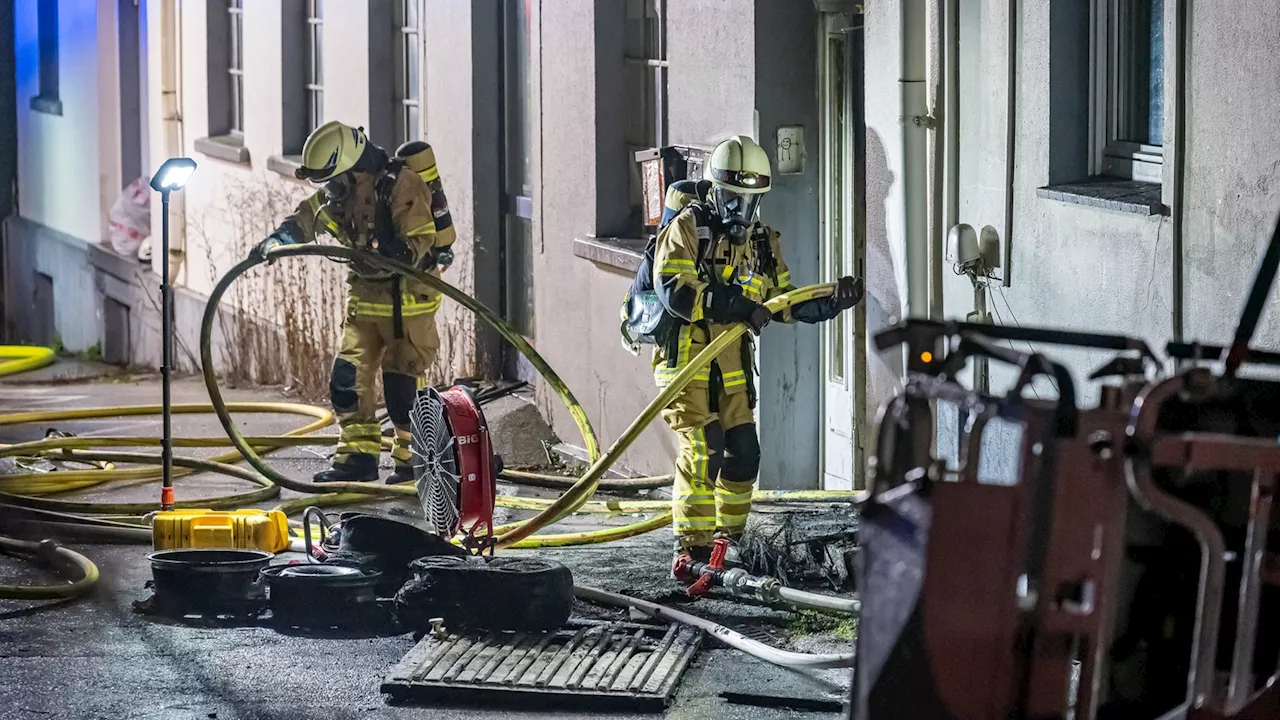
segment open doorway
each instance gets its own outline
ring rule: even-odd
[[[820,57],[821,213],[822,219],[821,280],[828,283],[846,275],[863,276],[865,265],[865,140],[863,105],[863,48],[861,15],[835,13],[822,16]],[[822,444],[823,487],[827,489],[850,489],[863,487],[864,460],[861,430],[865,428],[865,382],[866,322],[862,304],[852,313],[845,313],[821,327],[821,369],[823,377],[822,409],[824,425]]]

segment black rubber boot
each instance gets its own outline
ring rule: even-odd
[[[372,455],[362,454],[351,454],[342,462],[334,462],[331,469],[319,472],[312,478],[315,483],[343,482],[378,482],[378,458]]]
[[[415,477],[412,464],[396,464],[394,471],[386,478],[386,484],[390,485],[414,481]]]

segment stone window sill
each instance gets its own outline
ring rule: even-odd
[[[301,168],[301,155],[286,155],[282,156],[274,155],[267,158],[267,165],[268,169],[286,178],[300,182],[302,182],[296,175],[296,171]]]
[[[209,157],[237,164],[248,166],[250,162],[250,155],[248,149],[244,146],[243,137],[235,134],[210,137],[195,140],[194,144],[195,150]]]
[[[35,96],[30,99],[30,108],[34,111],[50,115],[58,116],[62,116],[63,112],[62,104],[57,97]]]
[[[151,272],[151,262],[143,262],[136,255],[131,257],[118,254],[109,244],[88,244],[90,259],[93,265],[104,272],[124,281],[131,281],[139,271]]]
[[[1145,216],[1164,215],[1168,209],[1161,203],[1161,184],[1106,177],[1098,177],[1087,180],[1038,188],[1037,195],[1042,198],[1095,208]]]
[[[575,238],[573,242],[573,251],[576,256],[589,260],[599,265],[629,273],[635,273],[639,267],[648,239],[632,238],[609,238],[587,237],[585,238]]]

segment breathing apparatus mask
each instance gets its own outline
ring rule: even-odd
[[[344,215],[349,206],[355,183],[353,173],[345,172],[326,182],[322,189],[325,200],[325,205],[333,215]]]
[[[760,198],[760,194],[742,194],[723,187],[715,187],[712,194],[713,204],[732,245],[740,246],[746,243],[750,236],[750,229],[756,219]]]
[[[348,208],[356,183],[355,173],[377,174],[387,167],[390,158],[383,149],[367,142],[360,156],[348,170],[335,176],[324,184],[322,188],[327,207],[335,213],[343,213]],[[299,170],[299,177],[310,180],[311,171]]]

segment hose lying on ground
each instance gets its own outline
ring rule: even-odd
[[[0,499],[25,507],[65,513],[61,529],[78,517],[68,513],[119,514],[137,518],[154,508],[153,503],[85,502],[46,497],[53,494],[77,490],[120,478],[146,480],[156,473],[146,468],[114,471],[79,471],[0,475]],[[104,461],[155,465],[160,462],[159,454],[96,452],[79,448],[157,446],[162,441],[157,437],[61,436],[0,447],[0,456],[31,455],[55,460]],[[177,467],[222,474],[260,486],[257,491],[179,501],[178,507],[220,509],[243,507],[277,496],[280,489],[252,471],[210,459],[175,457]],[[66,420],[71,413],[78,419],[136,415],[158,410],[158,406],[126,406],[65,411],[30,412],[0,417],[0,426]],[[576,512],[615,514],[662,512],[668,509],[669,501],[608,499],[584,503]],[[856,497],[853,493],[839,491],[755,492],[756,503],[803,503],[846,502]],[[293,515],[309,505],[337,506],[377,499],[361,493],[331,493],[283,503],[276,508]],[[333,444],[337,437],[281,435],[245,438],[256,448]],[[302,412],[311,415],[324,414],[322,409],[292,404],[235,403],[229,408],[259,412]],[[498,495],[497,502],[500,507],[538,511],[550,506],[551,499]],[[173,439],[176,447],[221,447],[231,443],[226,437],[178,437]],[[538,543],[553,546],[572,544],[584,536],[577,534],[539,536]],[[627,536],[612,528],[590,537],[598,542]],[[212,411],[212,406],[183,405],[182,412]],[[637,531],[661,525],[648,520],[629,526]],[[78,538],[100,540],[103,532],[79,533]],[[239,460],[238,453],[214,456]],[[294,432],[314,427],[314,423]]]
[[[61,471],[54,473],[32,473],[0,476],[0,490],[11,495],[40,494],[84,489],[115,480],[153,480],[162,477],[159,467],[107,470]],[[138,405],[104,408],[93,408],[69,410],[20,412],[0,415],[0,427],[34,423],[49,423],[99,418],[157,415],[163,411],[160,405]],[[331,425],[335,417],[330,410],[305,404],[274,402],[235,402],[227,406],[237,412],[298,414],[315,418],[312,422],[284,434],[288,437],[302,436]],[[33,448],[96,447],[96,441],[90,438],[48,438],[41,441],[0,447],[0,457],[34,452]],[[171,409],[174,414],[206,413],[215,410],[210,404],[174,404]],[[226,463],[240,459],[240,452],[229,452],[206,458],[207,462]],[[158,440],[137,440],[134,445],[157,444]],[[263,446],[264,451],[279,447],[274,444]],[[175,477],[182,477],[190,472],[175,472]],[[62,501],[48,501],[45,505],[58,504]],[[125,511],[102,510],[101,512],[131,512]]]
[[[843,598],[804,591],[783,586],[778,588],[778,595],[780,599],[795,607],[846,614],[857,614],[860,610],[860,601],[852,598]]]
[[[33,600],[73,598],[85,594],[95,586],[99,578],[98,567],[85,556],[58,545],[52,541],[31,542],[0,536],[0,552],[40,562],[65,577],[71,579],[69,583],[38,585],[14,585],[0,586],[0,598]]]
[[[553,489],[566,489],[571,487],[577,482],[578,478],[535,473],[505,468],[499,477],[511,483]],[[611,478],[601,479],[598,483],[598,489],[624,491],[656,489],[673,485],[673,476],[669,475],[628,478]]]
[[[54,351],[50,348],[33,346],[0,346],[0,378],[44,367],[53,363],[56,359]]]
[[[701,629],[722,643],[770,663],[786,667],[816,669],[854,667],[854,654],[807,654],[781,650],[748,638],[718,623],[664,606],[636,598],[588,587],[576,586],[574,590],[576,596],[585,600],[621,608],[634,608],[653,618],[680,623]]]

